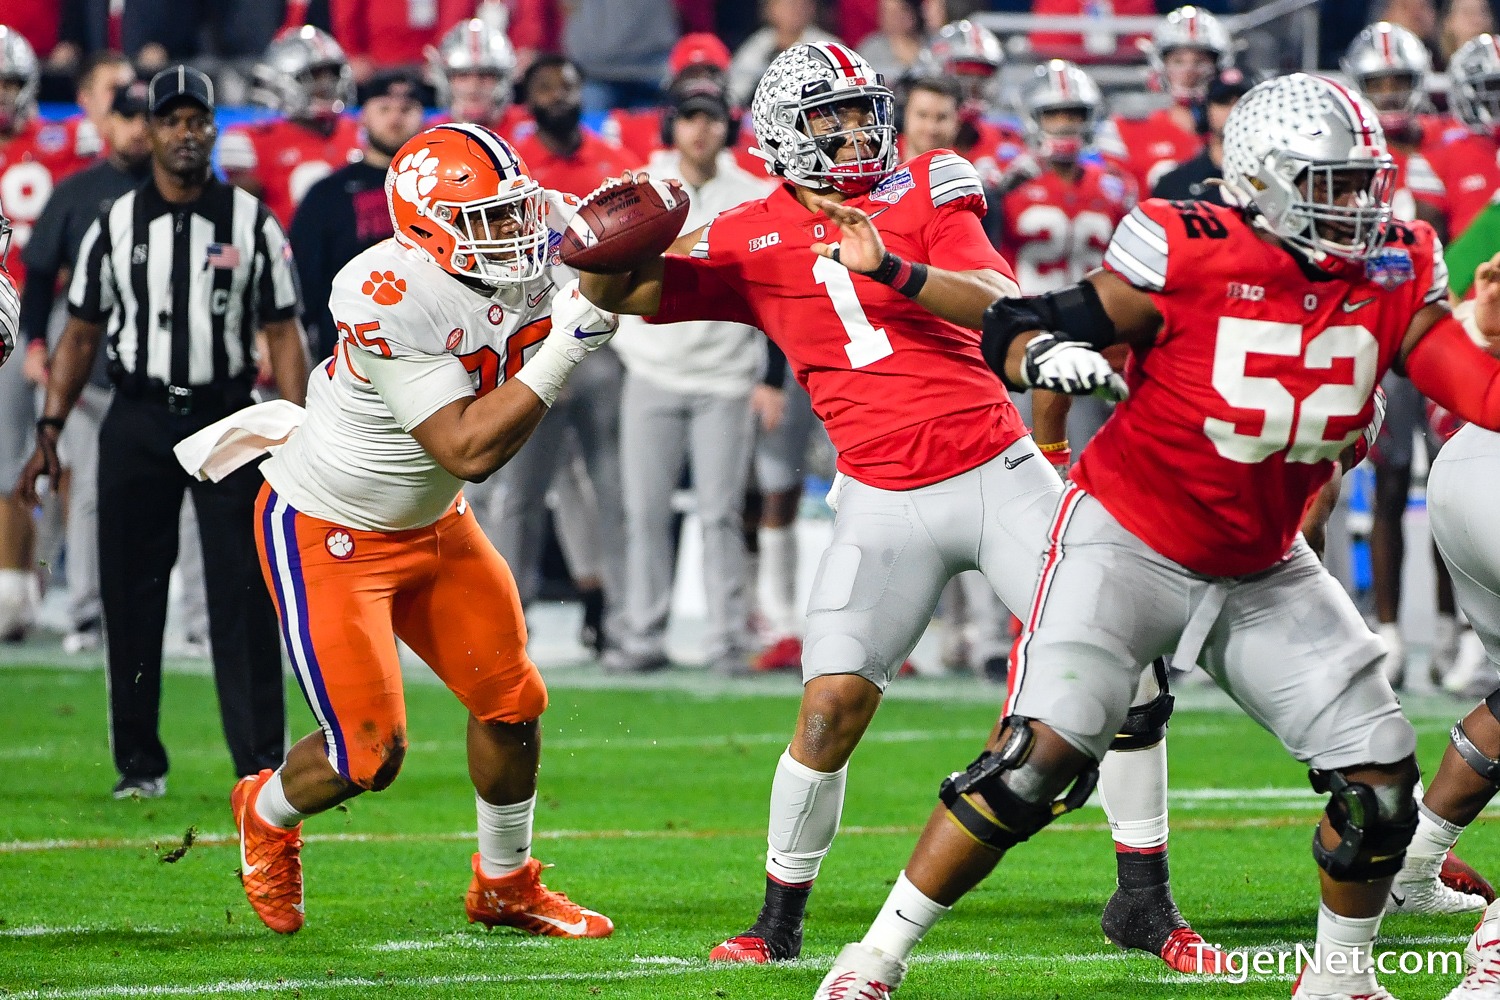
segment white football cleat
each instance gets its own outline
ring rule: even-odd
[[[1446,995],[1445,1000],[1500,1000],[1500,901],[1489,906],[1465,949],[1465,961],[1469,969],[1463,981]]]
[[[888,1000],[900,984],[906,972],[906,964],[883,952],[860,943],[850,943],[841,950],[832,968],[820,985],[814,996],[814,1000]]]
[[[1388,894],[1385,907],[1385,914],[1457,914],[1484,910],[1487,904],[1483,897],[1458,891],[1444,884],[1437,874],[1409,878],[1404,868],[1395,878]]]
[[[1316,993],[1303,987],[1303,976],[1300,972],[1294,985],[1292,1000],[1397,1000],[1387,990],[1376,982],[1373,972],[1368,972],[1368,987],[1360,987],[1358,992]]]

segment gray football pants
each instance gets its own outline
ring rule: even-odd
[[[572,429],[592,483],[598,512],[599,569],[604,588],[607,636],[620,636],[625,584],[625,554],[619,444],[619,416],[622,367],[616,352],[607,348],[592,352],[576,367],[553,406],[520,452],[497,473],[498,483],[486,531],[514,573],[523,603],[531,602],[538,590],[542,548],[545,499],[568,449],[563,446],[567,430]]]
[[[1500,526],[1492,506],[1500,492],[1500,435],[1471,424],[1461,430],[1443,446],[1432,465],[1427,486],[1427,502],[1431,530],[1442,558],[1451,571],[1456,599],[1483,645],[1491,663],[1500,669]]]
[[[622,393],[620,436],[627,546],[626,630],[621,647],[634,655],[649,656],[663,653],[676,562],[673,499],[685,461],[691,467],[694,503],[703,538],[703,581],[708,617],[706,653],[710,662],[748,647],[749,581],[743,529],[744,501],[755,429],[748,394],[729,396],[677,393],[649,379],[627,372]]]
[[[1143,664],[1175,651],[1179,662],[1197,662],[1249,715],[1280,740],[1295,758],[1318,770],[1395,763],[1415,751],[1415,734],[1380,668],[1385,646],[1367,627],[1349,597],[1299,537],[1287,557],[1263,573],[1237,578],[1205,578],[1162,556],[1120,525],[1097,500],[1072,485],[1061,499],[1051,532],[1059,540],[1049,548],[1017,653],[1005,713],[1040,720],[1097,761],[1122,725],[1137,689]]]

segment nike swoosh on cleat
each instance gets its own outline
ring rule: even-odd
[[[244,820],[241,816],[239,827],[239,844],[242,866],[241,870],[243,876],[251,876],[255,874],[255,867],[249,863],[245,847],[245,841]]]
[[[527,916],[555,927],[569,934],[581,936],[587,932],[587,920],[582,918],[575,922],[569,923],[557,919],[534,913],[527,912]]]
[[[1399,894],[1393,890],[1392,890],[1390,894],[1392,901],[1399,907],[1405,904],[1406,898],[1403,894]]]
[[[897,917],[916,926],[921,926],[919,922],[912,920],[904,915],[899,908],[894,911]]]

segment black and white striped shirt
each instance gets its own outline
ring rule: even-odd
[[[254,337],[261,325],[297,315],[298,291],[288,242],[279,224],[260,200],[239,189],[211,178],[197,202],[178,206],[163,200],[152,180],[116,200],[90,227],[80,248],[68,295],[70,314],[87,322],[106,323],[108,362],[113,381],[139,389],[154,385],[188,388],[253,382],[256,369]]]

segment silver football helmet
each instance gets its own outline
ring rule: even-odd
[[[25,38],[13,28],[0,23],[0,80],[19,84],[19,88],[13,96],[0,95],[0,133],[12,132],[35,113],[40,77],[40,67],[33,48]]]
[[[1391,213],[1395,168],[1374,108],[1353,90],[1324,77],[1297,73],[1268,80],[1251,89],[1235,106],[1225,126],[1223,176],[1226,199],[1253,211],[1259,225],[1320,263],[1329,258],[1355,262],[1382,247]]]
[[[1487,33],[1473,38],[1458,49],[1450,59],[1448,69],[1451,81],[1450,104],[1455,115],[1472,129],[1500,133],[1500,37]]]
[[[986,27],[965,19],[948,23],[942,27],[919,58],[923,72],[955,79],[961,84],[966,101],[990,102],[992,85],[1004,61],[1004,49],[998,37]]]
[[[356,104],[356,94],[352,71],[343,50],[331,35],[311,25],[283,29],[272,41],[254,70],[253,101],[278,112],[290,119],[301,120],[337,115]]]
[[[478,17],[455,25],[436,46],[427,49],[430,79],[436,90],[439,106],[447,110],[455,121],[484,123],[499,122],[510,105],[517,58],[504,29],[487,20]],[[457,77],[467,77],[455,86]]]
[[[1029,142],[1034,152],[1042,158],[1056,162],[1075,162],[1092,143],[1097,127],[1103,116],[1103,99],[1100,89],[1089,75],[1073,63],[1058,58],[1035,67],[1031,80],[1022,90],[1022,109]],[[1040,119],[1045,112],[1072,110],[1082,112],[1083,120],[1079,125],[1061,130],[1044,128]]]
[[[767,162],[769,171],[802,186],[815,189],[831,188],[849,196],[865,193],[895,168],[898,155],[893,117],[893,96],[881,77],[857,52],[837,42],[798,43],[777,56],[760,80],[752,100],[751,114],[758,147],[751,151]],[[851,126],[839,114],[839,108],[852,104],[861,105],[867,121]],[[838,152],[853,143],[856,155],[852,160],[838,161]],[[860,145],[868,147],[869,155],[861,155]]]
[[[1431,58],[1425,46],[1416,35],[1407,29],[1387,22],[1378,22],[1365,28],[1351,43],[1341,62],[1341,68],[1377,110],[1382,127],[1388,134],[1407,132],[1424,106],[1427,79],[1431,69]]]
[[[9,218],[0,211],[0,269],[4,269],[7,265],[7,259],[13,235],[13,228]]]
[[[1189,5],[1171,11],[1161,21],[1149,41],[1142,40],[1139,45],[1147,56],[1157,88],[1168,94],[1179,104],[1189,105],[1201,103],[1205,99],[1208,87],[1216,74],[1234,66],[1234,45],[1232,37],[1219,19],[1206,10]],[[1206,52],[1215,64],[1196,79],[1185,82],[1173,82],[1165,60],[1170,53],[1181,48]]]

